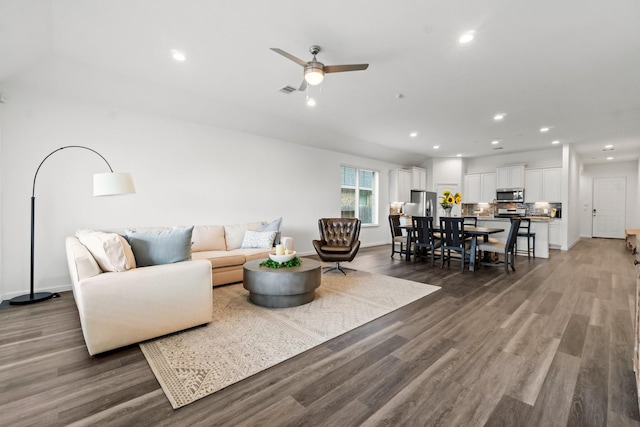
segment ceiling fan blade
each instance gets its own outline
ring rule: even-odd
[[[307,83],[306,79],[303,78],[303,80],[298,90],[299,91],[305,91],[307,88]]]
[[[300,59],[278,48],[271,48],[269,49],[295,62],[303,67],[307,65],[307,62]]]
[[[329,73],[351,71],[366,70],[370,64],[352,64],[350,65],[332,65],[324,66],[324,73]]]

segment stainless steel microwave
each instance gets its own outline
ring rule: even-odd
[[[509,189],[497,189],[496,194],[496,202],[524,203],[524,188],[511,188]]]

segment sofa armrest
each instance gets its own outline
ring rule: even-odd
[[[104,273],[81,280],[76,285],[74,294],[78,308],[83,332],[89,353],[94,354],[175,332],[212,321],[212,301],[211,264],[205,260],[196,260],[170,264],[138,268],[124,272]]]

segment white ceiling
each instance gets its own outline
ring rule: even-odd
[[[218,125],[285,140],[416,166],[428,157],[483,156],[551,148],[551,140],[572,144],[585,163],[601,163],[610,155],[616,161],[637,160],[640,154],[640,2],[636,0],[545,0],[525,1],[503,0],[406,0],[394,2],[386,0],[313,1],[301,0],[0,0],[0,85],[21,85],[102,103]],[[317,59],[326,64],[370,63],[369,70],[327,75],[315,108],[305,106],[305,93],[282,94],[279,89],[286,85],[300,86],[303,68],[268,49],[276,46],[304,60],[312,59],[307,49],[314,43],[323,47]],[[465,46],[456,39],[467,30],[476,30],[476,39]],[[181,49],[188,59],[180,64],[171,58],[170,49]],[[495,122],[492,117],[500,111],[508,114],[503,122]],[[604,144],[613,144],[615,150],[603,152]],[[543,135],[538,129],[550,125],[551,131]],[[500,152],[490,141],[500,139]]]

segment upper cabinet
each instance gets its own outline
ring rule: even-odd
[[[561,182],[561,168],[547,168],[545,169],[528,169],[525,173],[525,202],[529,203],[540,202],[556,203],[561,202],[560,194]]]
[[[389,190],[390,188],[389,202],[410,202],[412,181],[412,173],[408,170],[397,169],[389,171]]]
[[[427,170],[423,168],[413,167],[408,170],[411,172],[411,189],[416,190],[420,190],[427,191]]]
[[[496,189],[496,173],[483,173],[481,174],[468,174],[464,175],[464,184],[462,196],[462,203],[491,203],[495,199]]]
[[[525,174],[525,169],[524,165],[520,165],[516,166],[512,166],[500,167],[496,169],[497,177],[497,188],[524,188]]]

